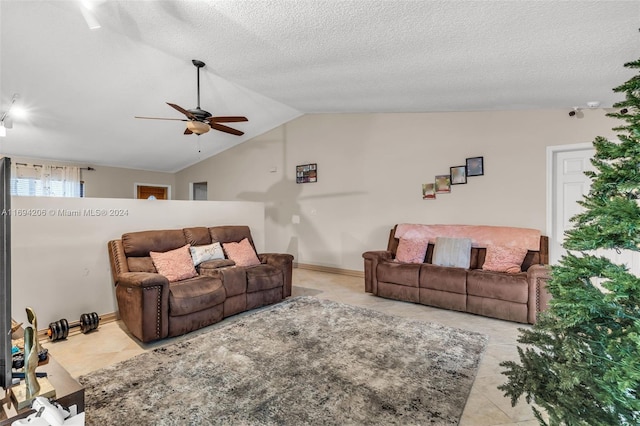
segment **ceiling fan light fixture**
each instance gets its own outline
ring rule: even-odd
[[[208,124],[198,121],[187,121],[187,128],[192,132],[195,134],[200,135],[206,133],[210,130],[210,126]]]
[[[238,136],[242,136],[244,132],[219,123],[241,122],[245,122],[249,120],[243,116],[215,116],[200,107],[200,68],[206,66],[204,62],[195,59],[191,61],[197,70],[197,95],[198,103],[196,108],[187,110],[176,104],[167,102],[167,105],[183,114],[186,118],[181,119],[137,116],[134,118],[148,119],[185,121],[187,123],[184,135],[196,134],[199,135],[206,133],[212,129],[222,132]]]

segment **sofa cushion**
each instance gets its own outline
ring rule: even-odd
[[[171,283],[169,289],[169,316],[178,316],[200,311],[217,305],[223,303],[226,297],[225,291],[220,280],[215,278],[199,276],[198,277]]]
[[[420,300],[419,295],[419,288],[385,282],[378,282],[378,295],[382,297],[416,303],[419,303]]]
[[[127,256],[149,256],[150,251],[160,252],[164,252],[184,246],[187,242],[182,229],[176,230],[163,230],[145,231],[126,233],[122,235],[122,242],[124,251]]]
[[[189,228],[184,228],[183,230],[187,243],[193,245],[191,246],[207,245],[212,243],[211,238],[208,227],[191,227]]]
[[[483,270],[487,271],[504,272],[512,274],[521,272],[521,267],[526,255],[528,251],[526,248],[525,248],[491,245],[486,248],[486,254],[482,268]]]
[[[471,238],[456,238],[438,237],[437,236],[432,259],[432,264],[440,266],[462,268],[468,269],[470,265],[471,249]]]
[[[255,247],[251,236],[250,230],[248,226],[217,226],[215,227],[210,227],[209,232],[213,243],[214,242],[218,242],[222,243],[231,242],[239,242],[245,238],[247,238],[251,244],[251,245]]]
[[[235,262],[229,259],[213,259],[215,260],[210,260],[202,262],[198,267],[200,273],[205,273],[205,271],[210,271],[225,267],[234,266]]]
[[[247,293],[247,276],[246,272],[248,268],[242,267],[237,267],[232,267],[219,268],[212,274],[221,278],[227,297],[241,295]]]
[[[423,263],[426,255],[428,244],[428,240],[424,239],[409,239],[401,238],[397,248],[395,261],[403,263]]]
[[[194,277],[197,275],[189,250],[190,245],[185,245],[185,246],[165,252],[149,252],[154,265],[159,274],[164,275],[171,282],[182,280]]]
[[[212,244],[197,246],[189,246],[190,253],[193,260],[194,266],[197,266],[203,262],[208,261],[219,259],[224,259],[224,253],[221,244],[216,242]]]
[[[378,264],[377,271],[377,278],[379,282],[385,282],[398,284],[413,287],[418,287],[420,268],[423,264],[396,263],[396,262],[383,261]]]
[[[510,274],[478,270],[469,270],[467,273],[467,293],[470,295],[519,303],[527,303],[529,296],[529,288],[526,273]]]
[[[268,264],[261,264],[259,265],[245,268],[247,285],[247,293],[267,290],[283,286],[284,281],[282,272],[280,269]]]
[[[451,293],[466,294],[467,292],[466,282],[467,278],[467,270],[460,268],[454,268],[422,263],[420,272],[419,287],[449,292]]]
[[[127,262],[128,270],[132,272],[144,272],[157,273],[156,269],[150,256],[144,257],[128,257]]]
[[[235,262],[237,266],[250,266],[259,265],[260,262],[254,249],[247,238],[245,238],[238,243],[234,242],[223,243],[222,245],[227,257]]]

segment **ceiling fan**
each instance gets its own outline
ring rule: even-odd
[[[185,121],[187,127],[184,132],[185,135],[193,134],[200,135],[205,133],[212,129],[239,136],[245,133],[238,130],[219,123],[238,122],[249,121],[245,116],[212,116],[212,114],[200,108],[200,69],[206,65],[204,62],[195,59],[191,61],[197,69],[197,97],[198,103],[196,108],[187,110],[175,104],[167,102],[168,105],[185,115],[187,119],[147,117],[137,116],[134,118],[146,119]]]

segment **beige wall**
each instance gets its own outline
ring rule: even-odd
[[[385,248],[389,228],[399,222],[485,224],[530,227],[546,231],[546,146],[591,142],[598,135],[609,137],[616,136],[611,129],[618,122],[605,116],[603,110],[586,110],[581,118],[569,117],[566,110],[392,114],[313,114],[304,116],[176,174],[176,199],[188,199],[189,182],[208,181],[208,200],[245,200],[265,202],[265,237],[267,251],[283,251],[295,254],[297,262],[362,271],[362,251]],[[453,186],[450,194],[439,195],[436,200],[428,201],[421,199],[421,184],[433,181],[435,174],[449,174],[449,166],[464,165],[466,157],[484,156],[486,175],[468,178],[468,184]],[[318,162],[318,183],[295,184],[295,165]],[[291,223],[293,216],[299,216],[300,224]]]
[[[175,185],[175,174],[122,168],[99,166],[92,166],[95,170],[91,171],[85,170],[81,170],[81,178],[85,183],[85,196],[92,198],[135,198],[134,188],[136,183],[141,184],[167,185],[171,187],[171,197],[175,199],[174,191]],[[74,166],[86,168],[89,164],[81,164],[38,159],[9,156],[14,163],[18,162],[32,164],[44,164]]]

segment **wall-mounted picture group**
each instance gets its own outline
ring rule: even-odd
[[[451,186],[454,185],[467,184],[467,179],[468,177],[484,175],[484,160],[482,156],[467,158],[465,165],[455,166],[450,167],[450,173],[446,175],[436,175],[434,183],[428,183],[422,184],[422,193],[423,199],[436,199],[436,194],[443,194],[451,192]]]

